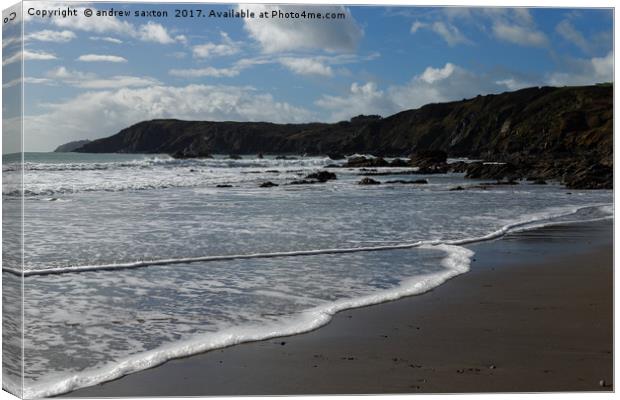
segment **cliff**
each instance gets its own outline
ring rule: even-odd
[[[453,157],[465,157],[515,163],[538,163],[542,160],[559,163],[556,169],[561,170],[566,163],[579,161],[580,165],[601,165],[608,170],[613,164],[613,86],[609,84],[577,87],[538,87],[446,103],[426,105],[418,109],[404,111],[388,117],[362,116],[336,123],[278,124],[263,122],[224,122],[161,120],[144,121],[127,128],[112,136],[87,143],[75,151],[98,153],[162,153],[187,155],[224,154],[341,154],[368,153],[380,156],[405,156],[422,151],[440,150]],[[545,176],[555,178],[559,171],[554,171]]]
[[[191,147],[221,154],[291,153],[328,154],[368,153],[387,156],[403,156],[417,150],[442,150],[453,156],[495,158],[516,154],[556,154],[593,153],[611,157],[613,137],[613,87],[609,85],[592,86],[555,88],[551,87],[531,88],[495,95],[488,95],[455,102],[427,105],[415,110],[404,111],[383,119],[375,117],[358,118],[333,124],[316,123],[302,124],[277,124],[262,122],[225,122],[158,120],[141,122],[125,129],[112,136],[90,142],[77,149],[78,152],[109,153],[172,153]]]
[[[57,147],[54,151],[55,152],[72,152],[81,147],[91,142],[89,141],[91,140],[76,140],[78,141],[73,141],[62,145]]]

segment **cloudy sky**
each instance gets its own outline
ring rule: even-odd
[[[387,115],[433,102],[441,102],[541,85],[578,85],[612,81],[613,70],[612,32],[613,14],[611,10],[524,8],[450,8],[326,6],[194,5],[186,8],[223,11],[231,8],[270,12],[274,10],[345,13],[344,20],[174,18],[174,10],[183,5],[109,4],[80,5],[72,2],[80,17],[43,19],[25,16],[25,111],[25,147],[26,151],[49,151],[70,140],[106,137],[136,122],[156,118],[283,122],[340,121],[362,113]],[[19,89],[20,79],[6,79],[18,68],[21,53],[12,46],[10,34],[4,33],[4,94]],[[83,17],[85,7],[95,10],[168,10],[168,18],[104,17]],[[54,9],[64,4],[25,3],[27,7]]]

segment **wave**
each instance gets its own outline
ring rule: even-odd
[[[283,174],[321,168],[335,162],[329,158],[269,159],[250,158],[237,160],[224,158],[206,159],[177,159],[162,157],[154,157],[137,160],[101,162],[39,163],[26,162],[23,166],[23,188],[18,190],[15,185],[3,187],[3,196],[10,198],[23,196],[30,198],[41,196],[51,197],[79,192],[114,192],[162,189],[181,187],[198,187],[207,184],[224,184],[249,182],[261,178],[265,179],[272,178],[274,171]],[[15,165],[3,166],[3,172],[8,176],[10,172],[22,171]],[[19,184],[21,188],[21,174],[19,174]]]
[[[21,270],[8,267],[3,267],[2,271],[26,277],[33,276],[50,275],[96,271],[131,269],[153,266],[183,264],[202,262],[208,262],[245,259],[307,256],[329,254],[336,254],[407,249],[428,245],[463,245],[500,238],[510,231],[539,228],[547,225],[594,221],[613,218],[612,204],[596,204],[575,207],[565,211],[553,213],[545,213],[506,225],[495,231],[483,236],[451,240],[422,240],[414,242],[379,246],[373,246],[346,248],[316,249],[284,252],[257,253],[230,255],[187,257],[165,259],[143,260],[121,263],[58,267],[53,267],[42,269],[29,269]],[[551,220],[576,214],[582,210],[596,208],[608,215],[595,219],[571,221],[551,221]]]
[[[438,286],[453,277],[468,271],[474,253],[470,250],[457,246],[440,244],[433,246],[428,245],[425,247],[443,251],[448,255],[440,262],[445,270],[404,280],[395,288],[380,291],[374,294],[351,299],[343,299],[303,311],[291,318],[284,318],[276,322],[235,327],[217,332],[197,336],[191,339],[181,341],[139,354],[134,355],[96,369],[86,370],[74,375],[51,381],[42,381],[23,389],[23,398],[40,398],[54,396],[81,388],[116,379],[129,374],[160,365],[171,359],[184,357],[237,344],[309,332],[327,324],[337,312],[390,301],[404,297],[424,293]],[[10,391],[18,387],[12,382],[4,380],[3,387]]]
[[[422,241],[394,245],[343,249],[324,249],[304,251],[171,259],[99,266],[89,266],[23,271],[25,276],[100,270],[144,267],[150,265],[174,264],[191,262],[268,257],[286,257],[338,253],[345,253],[415,248],[440,250],[447,254],[441,261],[444,270],[402,280],[397,287],[350,299],[343,299],[306,310],[274,322],[233,327],[217,332],[200,335],[139,354],[132,355],[101,367],[87,370],[68,376],[52,378],[24,387],[3,376],[3,388],[10,392],[23,394],[23,398],[37,398],[53,396],[116,379],[126,375],[160,365],[167,361],[237,344],[303,333],[316,329],[327,324],[336,313],[344,310],[377,304],[427,292],[452,278],[468,271],[474,252],[461,246],[472,243],[497,239],[511,232],[535,229],[545,226],[613,219],[613,204],[597,204],[577,207],[560,212],[542,214],[509,224],[489,234],[479,237],[445,241]],[[600,217],[577,220],[552,220],[574,215],[585,209],[592,209],[607,214]],[[20,274],[21,272],[4,268],[3,271]]]
[[[268,158],[246,158],[238,159],[222,158],[200,159],[175,159],[171,157],[153,157],[144,159],[125,161],[90,162],[47,163],[29,162],[23,163],[23,170],[26,171],[96,171],[116,169],[166,167],[194,167],[217,168],[258,168],[302,166],[310,167],[315,166],[323,166],[329,164],[338,164],[335,161],[327,157],[301,157],[297,158],[293,157],[284,159]],[[3,166],[3,172],[17,171],[22,169],[18,164]]]

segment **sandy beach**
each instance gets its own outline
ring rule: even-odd
[[[243,344],[182,359],[173,360],[155,368],[126,376],[120,379],[69,393],[73,397],[326,394],[582,391],[613,391],[613,248],[612,221],[553,226],[509,235],[501,239],[467,246],[476,252],[470,271],[425,294],[369,307],[341,312],[326,326],[306,334]]]

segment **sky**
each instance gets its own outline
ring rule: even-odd
[[[611,9],[382,7],[376,6],[294,6],[182,4],[65,3],[27,2],[24,7],[24,54],[8,28],[3,29],[3,91],[5,99],[20,90],[19,60],[24,57],[24,145],[26,151],[49,151],[71,140],[105,138],[134,123],[157,118],[173,118],[190,120],[296,122],[337,122],[361,114],[389,115],[429,103],[448,101],[542,85],[560,86],[590,84],[613,81],[613,13]],[[258,18],[261,12],[283,11],[345,14],[343,19],[312,19]],[[78,16],[44,18],[28,15],[28,9],[45,10],[63,9],[69,6],[77,10]],[[258,17],[251,19],[207,17],[211,10],[221,12],[229,10],[252,10]],[[4,102],[5,126],[19,126],[19,109]],[[84,17],[87,7],[94,11],[130,11],[131,17]],[[168,17],[134,17],[134,11],[168,11]],[[175,18],[175,9],[195,10],[195,18]],[[196,17],[199,8],[205,16]]]

